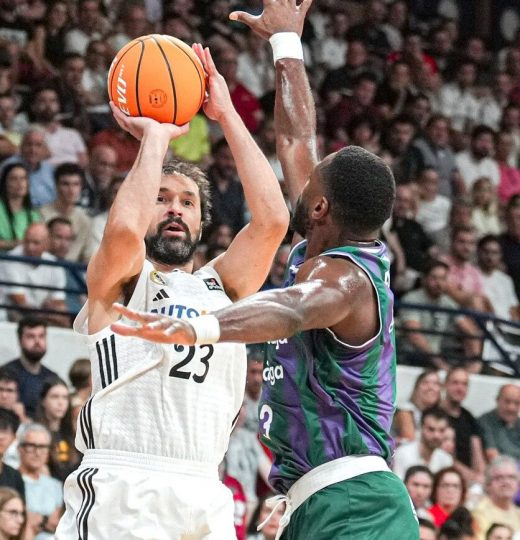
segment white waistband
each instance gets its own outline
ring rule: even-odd
[[[371,455],[367,456],[346,456],[323,464],[313,469],[304,475],[293,484],[286,495],[277,495],[267,501],[268,506],[273,509],[268,518],[258,527],[259,531],[270,518],[280,504],[285,503],[286,507],[278,528],[276,540],[280,538],[283,531],[289,523],[291,515],[298,507],[315,493],[333,484],[370,472],[391,472],[385,460],[379,456]]]
[[[106,466],[112,468],[116,467],[131,468],[136,468],[151,471],[170,473],[182,474],[205,477],[213,479],[218,479],[218,468],[215,464],[172,458],[156,455],[122,451],[97,449],[87,449],[81,463],[81,467],[95,467]]]

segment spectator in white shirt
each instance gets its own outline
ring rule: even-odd
[[[76,27],[68,31],[65,37],[65,53],[75,52],[84,56],[89,42],[93,39],[102,39],[106,34],[110,27],[108,23],[102,15],[99,0],[80,0],[77,7],[78,22]]]
[[[493,91],[480,98],[480,115],[479,113],[480,122],[490,127],[495,130],[499,129],[502,114],[504,107],[508,105],[514,85],[511,76],[507,73],[503,72],[496,75],[493,84]]]
[[[444,85],[440,92],[440,101],[441,111],[443,115],[451,119],[453,129],[460,131],[466,130],[479,121],[479,103],[474,95],[473,90],[477,73],[476,65],[471,61],[465,60],[460,63],[456,72],[455,81]]]
[[[508,320],[520,320],[520,303],[517,297],[511,277],[501,270],[502,264],[502,249],[498,237],[491,235],[486,235],[479,242],[477,248],[478,265],[482,274],[484,283],[484,292],[490,302],[497,317]]]
[[[488,177],[494,186],[498,186],[500,179],[500,172],[496,160],[491,157],[494,152],[494,131],[487,126],[479,125],[472,129],[470,147],[468,150],[461,152],[456,155],[456,162],[467,192],[471,191],[473,185],[476,180],[481,177]]]
[[[451,201],[448,197],[439,194],[439,175],[435,168],[431,167],[427,167],[421,171],[418,178],[419,194],[420,198],[416,221],[421,224],[424,230],[430,237],[435,238],[435,234],[446,227],[448,223],[451,209]]]
[[[473,204],[472,215],[472,223],[477,233],[477,237],[481,237],[488,234],[500,234],[503,228],[500,222],[498,207],[498,203],[497,188],[492,183],[490,179],[486,177],[481,177],[476,180],[472,188],[472,200]]]
[[[345,63],[347,48],[347,39],[346,37],[350,22],[348,13],[344,11],[337,11],[332,14],[327,33],[323,38],[316,40],[314,47],[314,56],[317,67],[326,72],[339,68]]]
[[[263,96],[270,91],[274,90],[275,84],[275,73],[272,67],[272,57],[269,45],[265,40],[257,36],[254,32],[250,31],[247,36],[246,47],[238,56],[237,78],[244,86],[258,98]]]
[[[406,471],[412,466],[417,465],[426,465],[430,470],[434,474],[441,469],[452,465],[453,459],[450,455],[440,448],[444,437],[445,432],[449,425],[449,419],[446,413],[438,407],[431,407],[423,412],[421,420],[421,432],[420,439],[400,446],[396,449],[394,456],[393,469],[394,473],[402,479],[404,479]]]

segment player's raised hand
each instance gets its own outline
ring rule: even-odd
[[[187,321],[162,315],[129,309],[121,304],[115,303],[113,306],[115,310],[128,319],[138,323],[138,325],[129,325],[119,321],[111,325],[111,329],[116,333],[123,336],[138,337],[152,342],[189,345],[195,345],[196,335],[194,329]]]
[[[313,0],[263,0],[263,11],[261,15],[255,16],[243,11],[234,11],[228,16],[232,20],[242,22],[248,26],[256,33],[264,39],[268,39],[274,34],[280,32],[296,32],[301,38],[305,17]]]
[[[145,117],[132,117],[125,114],[111,101],[110,106],[114,117],[119,126],[140,141],[143,137],[144,133],[149,130],[153,130],[164,135],[169,140],[174,139],[188,132],[189,130],[189,124],[179,126],[167,123],[160,123],[153,119]]]
[[[223,116],[234,110],[229,90],[226,82],[224,78],[218,71],[208,48],[203,48],[201,44],[196,43],[191,46],[201,61],[208,76],[208,96],[204,103],[204,112],[211,120],[220,121]]]

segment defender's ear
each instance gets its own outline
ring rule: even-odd
[[[319,220],[324,218],[329,212],[330,207],[327,199],[322,195],[316,202],[312,210],[311,214],[312,220]]]

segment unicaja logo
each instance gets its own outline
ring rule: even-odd
[[[272,366],[264,368],[263,373],[263,381],[268,382],[273,386],[275,384],[276,380],[280,380],[284,378],[284,371],[282,365],[278,365],[274,367]]]
[[[116,87],[117,91],[117,95],[118,105],[121,111],[130,116],[130,112],[128,106],[126,94],[127,88],[127,84],[123,76],[124,74],[124,69],[125,67],[124,64],[120,68],[117,79],[117,85]]]

